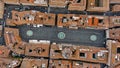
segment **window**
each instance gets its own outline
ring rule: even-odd
[[[64,23],[68,22],[68,21],[67,17],[63,17],[62,19],[62,23]]]
[[[61,50],[56,50],[53,52],[57,53],[61,53]]]
[[[31,48],[30,50],[29,48],[29,52],[32,52]]]
[[[82,0],[77,0],[77,3],[80,3],[81,1]]]
[[[113,23],[119,24],[120,23],[120,19],[118,17],[117,19],[113,19]]]
[[[86,57],[86,54],[84,53],[80,53],[80,57]]]
[[[93,59],[97,59],[97,54],[94,53],[92,56]]]
[[[103,0],[95,0],[95,3],[96,7],[103,7]]]
[[[92,25],[94,25],[94,20],[95,18],[93,16],[92,21]]]
[[[117,49],[117,53],[119,53],[120,55],[120,47],[118,48]]]
[[[103,23],[103,19],[99,19],[99,21],[98,19],[99,23]]]

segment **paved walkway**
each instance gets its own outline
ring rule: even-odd
[[[39,27],[28,26],[24,25],[25,26],[20,26],[20,34],[21,38],[25,41],[32,40],[50,40],[51,42],[62,43],[68,43],[79,44],[84,45],[97,46],[102,47],[106,44],[104,43],[105,41],[105,34],[104,30],[100,30],[86,29],[79,29],[77,30],[64,28],[50,27],[41,27],[37,28]]]

